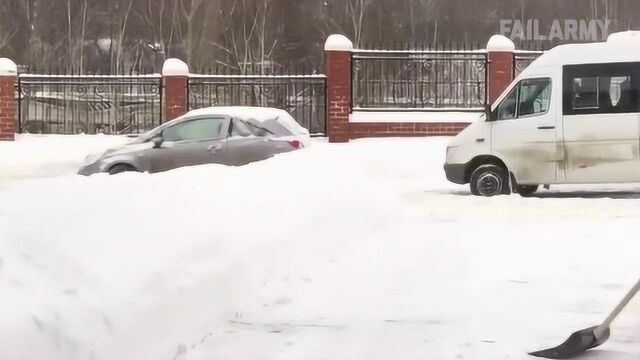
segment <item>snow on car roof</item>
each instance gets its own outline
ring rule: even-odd
[[[263,121],[270,120],[285,114],[290,115],[285,110],[267,107],[254,107],[232,106],[227,107],[210,107],[189,111],[185,116],[220,115],[227,115],[232,117],[243,118],[247,119],[248,118],[254,119],[258,121]]]

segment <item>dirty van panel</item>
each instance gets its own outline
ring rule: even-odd
[[[556,183],[559,163],[564,158],[563,149],[558,147],[558,128],[556,122],[556,111],[558,107],[552,99],[553,85],[557,88],[561,84],[553,84],[549,78],[534,78],[521,81],[496,109],[495,118],[492,124],[492,152],[506,161],[510,171],[514,173],[518,183],[535,185],[539,184]],[[559,93],[559,89],[555,89],[555,93]]]
[[[619,63],[567,65],[563,66],[563,110],[564,144],[566,151],[566,157],[564,167],[567,182],[576,183],[633,182],[640,181],[640,116],[640,63]]]
[[[625,113],[621,114],[596,114],[563,116],[566,158],[564,166],[568,182],[581,183],[606,182],[633,182],[640,181],[640,147],[639,143],[640,119],[638,113]]]

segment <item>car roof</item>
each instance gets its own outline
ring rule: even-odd
[[[226,107],[209,107],[190,111],[183,116],[186,117],[200,116],[213,115],[227,115],[227,116],[245,119],[253,119],[260,121],[270,120],[288,114],[285,110],[268,107],[256,107],[234,106],[230,106]]]

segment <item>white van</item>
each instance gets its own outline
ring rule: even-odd
[[[452,140],[447,149],[445,169],[447,178],[454,183],[469,184],[474,195],[491,196],[516,192],[524,195],[534,193],[541,184],[574,184],[640,182],[640,31],[611,34],[607,42],[599,43],[561,45],[543,54],[521,73],[490,108],[484,118],[472,124]]]

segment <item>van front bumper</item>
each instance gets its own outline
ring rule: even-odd
[[[465,176],[466,164],[445,164],[444,169],[447,179],[451,182],[458,184],[466,184],[467,182]]]

